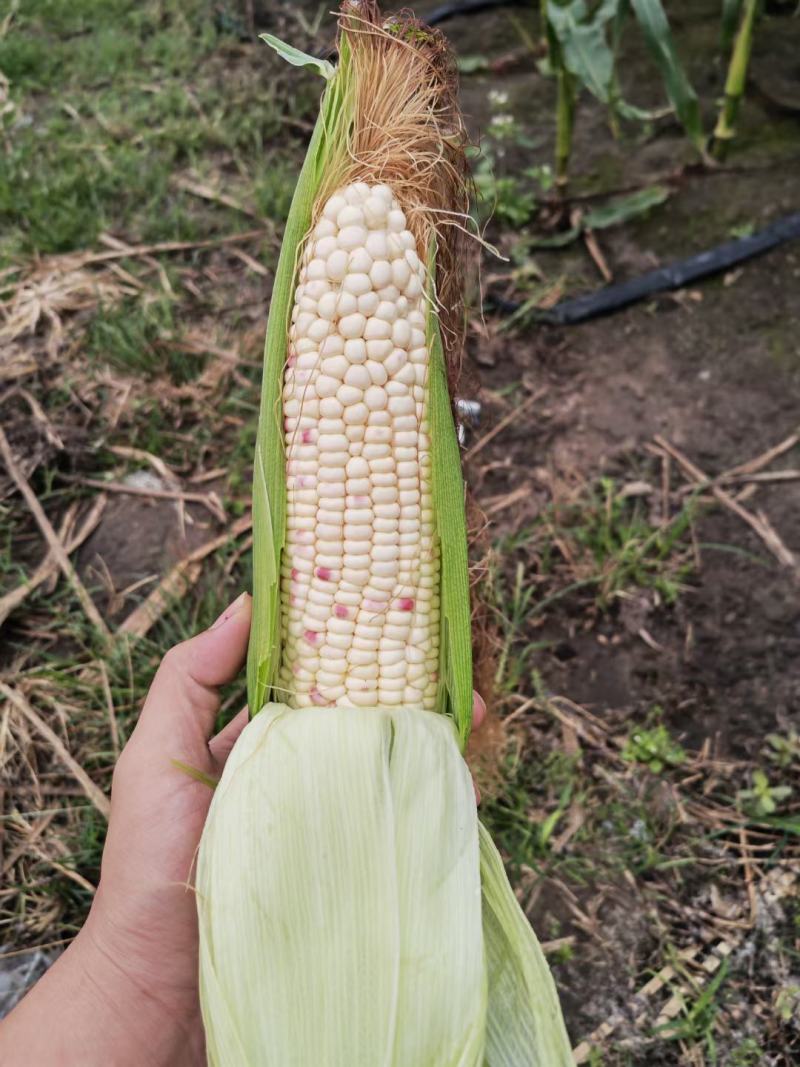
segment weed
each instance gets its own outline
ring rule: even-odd
[[[478,198],[478,212],[483,217],[494,216],[498,222],[518,227],[530,221],[543,197],[550,191],[554,183],[552,172],[548,165],[531,165],[515,168],[512,173],[504,174],[503,170],[506,154],[516,149],[529,150],[537,146],[506,108],[509,99],[506,93],[493,90],[488,94],[492,114],[480,152],[476,156],[473,168],[473,176]]]
[[[784,785],[771,785],[766,773],[760,769],[756,769],[752,772],[751,781],[751,788],[738,791],[737,799],[744,811],[755,817],[771,816],[776,813],[780,806],[792,793],[792,787]]]
[[[800,762],[800,735],[792,728],[787,735],[773,734],[767,735],[766,741],[768,746],[766,753],[768,759],[775,763],[778,768],[785,770],[795,764]]]
[[[100,363],[108,363],[124,372],[147,377],[166,372],[177,383],[187,381],[201,369],[196,356],[187,356],[169,345],[168,340],[174,336],[175,323],[173,302],[164,296],[141,300],[130,300],[111,308],[99,310],[89,326],[86,342],[86,355]]]
[[[718,995],[728,974],[729,964],[724,959],[716,972],[702,991],[698,993],[694,1000],[682,1004],[682,1017],[660,1027],[657,1032],[663,1039],[679,1042],[691,1042],[704,1044],[710,1065],[718,1064],[715,1034],[717,1020],[721,1007]]]
[[[680,766],[686,759],[686,753],[680,745],[672,739],[662,722],[653,726],[640,728],[631,733],[626,742],[622,752],[622,758],[627,761],[643,764],[654,774],[660,774],[667,768]],[[661,714],[661,708],[655,707],[648,718],[650,719]]]
[[[555,502],[543,512],[534,525],[520,529],[496,542],[484,594],[494,613],[501,641],[495,683],[502,692],[514,692],[525,686],[538,651],[547,646],[547,641],[531,639],[535,627],[558,600],[590,593],[595,606],[603,611],[631,590],[653,590],[667,605],[675,602],[695,564],[685,536],[693,520],[693,508],[689,502],[665,525],[652,525],[639,499],[626,496],[611,478],[603,478],[597,487],[586,487],[566,503]]]
[[[612,479],[606,477],[577,500],[563,508],[556,507],[549,524],[555,533],[558,527],[567,534],[578,550],[578,558],[584,570],[589,569],[596,587],[599,606],[606,607],[619,594],[629,588],[655,589],[669,605],[675,601],[692,567],[692,562],[682,541],[691,526],[694,511],[690,502],[665,525],[653,525],[644,512],[641,498],[621,493]]]

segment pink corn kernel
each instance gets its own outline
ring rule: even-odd
[[[369,496],[365,495],[358,495],[351,498],[353,506],[358,508],[362,507],[366,507],[370,505],[370,500]]]
[[[339,618],[345,619],[349,617],[349,609],[344,605],[340,604],[336,604],[334,610],[335,615]]]
[[[295,353],[290,353],[287,359],[286,364],[287,367],[294,367],[297,358]]]
[[[315,686],[309,693],[311,699],[315,705],[321,706],[329,703],[325,697],[324,697]]]
[[[304,631],[304,638],[309,645],[315,646],[318,642],[321,636],[320,632],[316,632],[308,629]]]
[[[305,444],[313,443],[314,439],[314,430],[310,429],[304,429],[301,433],[301,442]]]
[[[401,598],[396,601],[394,606],[396,610],[403,611],[413,611],[415,606],[415,600],[412,598]]]
[[[326,581],[330,581],[332,577],[332,573],[330,569],[325,567],[317,567],[314,572],[316,576],[321,580]]]
[[[364,608],[369,611],[380,612],[384,612],[387,606],[385,602],[367,598],[363,603]]]
[[[300,573],[298,569],[293,567],[292,569],[291,567],[291,578],[295,580],[299,578],[300,577]]]

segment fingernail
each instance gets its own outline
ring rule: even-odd
[[[249,598],[248,592],[243,592],[226,608],[209,629],[213,631],[219,628],[232,618],[239,613],[246,604]]]

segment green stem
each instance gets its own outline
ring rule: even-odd
[[[724,158],[728,147],[735,135],[735,125],[741,100],[744,94],[750,57],[752,51],[754,32],[754,26],[758,9],[758,0],[746,0],[743,14],[731,57],[726,80],[724,95],[713,137],[713,153],[718,160]]]
[[[540,31],[542,44],[545,50],[545,55],[549,56],[548,12],[548,0],[540,0]]]
[[[555,150],[556,180],[558,190],[562,195],[567,187],[569,165],[571,153],[576,99],[576,79],[559,60],[557,75],[556,146]]]

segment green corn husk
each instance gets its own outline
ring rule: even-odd
[[[441,556],[441,637],[439,714],[412,708],[287,708],[275,687],[280,658],[280,562],[285,543],[287,501],[280,399],[299,248],[346,154],[354,124],[351,55],[347,32],[341,34],[338,70],[272,41],[292,63],[316,67],[327,79],[320,115],[296,189],[274,285],[266,343],[261,413],[254,474],[254,614],[248,665],[249,706],[257,712],[235,746],[214,797],[199,853],[196,884],[200,934],[200,986],[209,1062],[214,1067],[565,1067],[573,1061],[554,986],[541,950],[509,886],[499,855],[478,820],[469,772],[460,753],[469,735],[472,704],[469,598],[463,480],[448,388],[446,357],[433,295],[439,270],[435,239],[430,240],[429,409],[435,517]],[[399,18],[383,24],[403,36],[404,48],[435,38]],[[371,2],[343,7],[377,26],[377,10]]]
[[[201,975],[204,1004],[214,1003],[214,1025],[209,1028],[211,1062],[238,1067],[247,1063],[298,1065],[482,1064],[486,984],[482,941],[479,863],[474,796],[469,774],[458,750],[451,721],[442,715],[406,709],[303,708],[268,705],[249,725],[232,753],[216,795],[198,871],[198,891],[216,905],[201,912],[204,957]],[[227,993],[220,999],[211,983]]]

